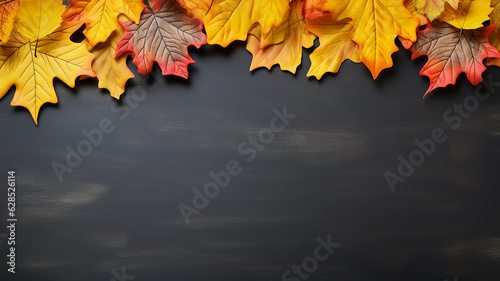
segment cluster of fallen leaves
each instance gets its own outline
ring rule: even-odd
[[[188,78],[188,65],[194,62],[188,53],[189,45],[198,48],[207,43],[225,47],[237,40],[247,41],[247,49],[253,56],[250,70],[262,67],[269,68],[278,64],[281,69],[294,73],[302,61],[302,48],[313,48],[315,39],[319,38],[319,46],[310,53],[311,65],[307,75],[320,79],[326,72],[336,73],[345,60],[364,64],[376,79],[383,69],[393,67],[392,54],[398,50],[396,40],[412,52],[412,58],[427,56],[428,60],[420,73],[429,77],[430,86],[426,94],[437,88],[455,83],[459,74],[463,72],[472,84],[477,85],[487,65],[500,65],[500,27],[496,25],[500,18],[500,0],[157,0],[70,0],[67,6],[60,0],[0,0],[0,99],[15,84],[16,90],[11,105],[27,107],[36,123],[41,106],[46,102],[57,103],[57,97],[53,87],[53,79],[57,77],[69,86],[74,88],[76,78],[97,77],[99,88],[105,88],[117,99],[124,93],[127,80],[135,76],[126,65],[126,57],[131,55],[140,75],[150,74],[155,61],[160,67],[163,74]],[[69,37],[84,25],[85,40],[79,43],[72,41]]]

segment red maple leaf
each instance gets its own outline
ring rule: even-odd
[[[418,39],[411,47],[412,59],[426,55],[429,59],[420,72],[421,75],[427,75],[430,79],[430,86],[424,96],[433,90],[440,87],[444,87],[450,84],[455,84],[457,78],[460,73],[465,73],[469,81],[475,86],[482,81],[482,74],[486,68],[483,63],[484,59],[489,58],[500,58],[500,54],[498,50],[488,43],[488,37],[495,27],[494,25],[472,30],[459,29],[445,23],[440,23],[434,25],[428,24],[424,30],[418,32]]]

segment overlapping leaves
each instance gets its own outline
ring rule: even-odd
[[[306,30],[316,35],[319,39],[319,46],[310,54],[311,66],[307,75],[321,79],[326,72],[337,73],[343,61],[361,62],[370,70],[375,80],[384,69],[392,67],[392,54],[398,50],[395,39],[399,39],[404,47],[410,49],[415,57],[424,55],[429,57],[429,61],[420,72],[430,78],[431,85],[428,92],[436,88],[455,83],[458,74],[464,72],[473,85],[479,83],[484,69],[483,60],[487,58],[487,65],[500,65],[499,52],[488,42],[488,37],[495,25],[482,28],[484,23],[491,19],[492,25],[500,19],[500,1],[480,0],[337,0],[303,0],[302,5],[302,22],[305,23]],[[269,68],[273,64],[282,66],[293,61],[293,65],[296,69],[297,51],[285,60],[271,51],[274,45],[260,43],[260,51],[256,40],[250,37],[247,47],[254,56],[251,70],[261,66]],[[277,49],[298,34],[293,32],[288,32],[284,39],[280,37],[274,43]],[[499,30],[497,26],[489,38],[495,47],[500,47]],[[425,31],[418,31],[418,27],[432,22]],[[295,21],[293,26],[302,26]],[[295,50],[301,44],[297,41]],[[279,31],[280,26],[274,28]],[[296,30],[289,27],[289,31]],[[268,56],[262,56],[267,52]]]
[[[313,49],[309,57],[311,63],[306,75],[321,79],[327,73],[337,73],[345,60],[357,63],[363,63],[370,71],[374,79],[383,74],[383,70],[393,66],[392,55],[399,50],[398,41],[413,53],[412,57],[427,56],[428,60],[420,73],[430,78],[430,87],[426,94],[440,87],[455,83],[458,75],[463,72],[473,85],[479,83],[486,64],[500,66],[500,26],[500,1],[496,0],[147,0],[70,0],[67,7],[59,0],[0,0],[0,76],[3,80],[0,86],[0,98],[13,86],[17,87],[11,104],[28,108],[36,123],[42,104],[58,102],[51,82],[56,76],[72,88],[78,75],[82,78],[97,77],[99,88],[107,89],[113,97],[118,99],[125,91],[127,80],[134,77],[127,65],[127,57],[132,56],[140,74],[147,75],[156,61],[163,74],[189,78],[188,66],[195,62],[188,53],[189,45],[198,48],[207,43],[225,47],[237,40],[247,41],[247,49],[253,56],[250,71],[262,67],[270,69],[275,65],[294,74],[303,59],[303,48]],[[83,43],[72,42],[69,37],[85,23]],[[419,30],[425,24],[425,30]]]
[[[11,105],[27,107],[36,123],[41,106],[46,102],[57,103],[57,98],[52,83],[53,78],[57,77],[69,86],[74,87],[76,77],[83,75],[94,76],[90,66],[93,58],[84,44],[75,43],[70,40],[70,35],[80,27],[78,23],[65,22],[61,23],[61,17],[64,7],[57,0],[45,0],[43,1],[23,1],[18,15],[19,21],[7,42],[0,47],[0,76],[3,80],[0,84],[0,97],[3,97],[12,85],[17,86]]]

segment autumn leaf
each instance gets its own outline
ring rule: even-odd
[[[59,27],[62,21],[61,15],[64,11],[65,7],[60,1],[52,0],[43,0],[39,1],[22,1],[18,15],[19,21],[17,25],[17,31],[29,41],[35,41],[50,34]]]
[[[449,4],[453,9],[458,9],[459,0],[413,0],[413,4],[416,9],[421,15],[425,15],[431,22],[437,18],[444,12],[445,8],[445,4]]]
[[[443,22],[451,21],[452,20],[462,16],[465,15],[469,7],[471,0],[459,0],[457,6],[455,7],[446,2],[444,6],[444,10],[442,12],[436,19],[437,20]]]
[[[301,5],[300,0],[293,0],[291,4],[290,10],[286,12],[282,22],[278,26],[274,28],[266,35],[261,34],[259,25],[257,26],[248,38],[247,46],[247,50],[253,54],[253,58],[250,71],[260,67],[265,67],[270,70],[273,65],[279,64],[282,70],[286,70],[295,73],[296,69],[300,64],[302,59],[302,47],[309,48],[313,46],[316,36],[310,32],[305,27],[305,23],[301,14]],[[262,44],[268,37],[279,38],[277,44]]]
[[[330,14],[326,14],[317,17],[313,20],[309,19],[306,20],[308,30],[315,34],[319,37],[320,46],[314,50],[310,56],[311,62],[311,66],[307,75],[309,77],[314,75],[318,80],[327,72],[337,73],[342,63],[347,59],[357,63],[361,62],[358,45],[350,37],[353,27],[351,22],[347,20],[339,21],[335,21]]]
[[[74,87],[76,78],[81,75],[93,76],[91,65],[93,55],[88,52],[84,44],[71,42],[70,35],[79,28],[82,24],[63,22],[61,26],[61,15],[65,6],[60,4],[59,0],[43,0],[41,1],[22,1],[18,15],[19,21],[17,28],[13,31],[9,40],[5,45],[0,46],[0,76],[3,80],[0,84],[0,98],[4,96],[13,84],[17,88],[11,105],[28,108],[36,124],[41,106],[46,102],[57,103],[57,97],[52,82],[55,76],[71,87]]]
[[[204,18],[204,23],[207,34],[209,44],[218,44],[225,47],[235,40],[246,40],[248,33],[254,25],[259,24],[261,29],[262,34],[267,34],[274,27],[280,24],[286,11],[289,9],[289,0],[214,0],[211,8],[208,13]]]
[[[119,28],[113,32],[106,42],[100,43],[95,46],[90,48],[90,52],[96,57],[92,63],[92,69],[95,73],[98,80],[98,88],[108,89],[112,97],[119,99],[121,95],[125,90],[125,85],[128,80],[135,77],[133,73],[128,69],[126,62],[126,55],[123,55],[115,59],[117,41],[125,34],[123,29],[120,25]],[[86,40],[82,43],[88,44],[88,40]]]
[[[184,78],[188,78],[188,65],[194,62],[188,53],[188,47],[192,45],[198,48],[206,43],[206,37],[202,31],[202,21],[188,18],[183,9],[175,0],[164,0],[156,2],[152,11],[146,8],[138,25],[132,22],[120,23],[125,28],[125,35],[118,41],[117,46],[116,57],[120,56],[121,54],[131,52],[135,54],[133,62],[138,68],[139,73],[146,75],[151,72],[153,64],[156,60],[162,70],[162,75],[173,74]]]
[[[493,0],[491,4],[492,7],[494,8],[490,15],[491,20],[490,24],[492,25],[496,25],[495,28],[491,34],[489,38],[491,45],[492,45],[498,50],[500,50],[500,0]],[[496,58],[490,58],[486,60],[486,65],[490,66],[491,65],[495,65],[500,67],[500,59]]]
[[[350,1],[348,6],[342,14],[342,18],[352,18],[353,22],[352,39],[359,45],[361,61],[368,67],[375,79],[383,69],[390,68],[393,64],[391,55],[398,50],[394,42],[395,38],[398,36],[413,42],[416,40],[416,31],[419,21],[405,6],[403,0],[358,0],[354,1]]]
[[[424,31],[419,31],[418,40],[414,43],[410,49],[412,52],[412,59],[422,56],[427,56],[428,60],[419,74],[428,76],[430,80],[430,86],[425,95],[437,88],[446,86],[450,84],[455,84],[457,78],[460,73],[465,73],[469,81],[475,86],[482,81],[482,74],[486,68],[483,64],[484,58],[500,58],[500,52],[488,43],[488,37],[496,26],[489,26],[473,30],[458,29],[445,23],[438,23],[433,26],[429,23]]]
[[[304,18],[302,15],[301,0],[290,0],[290,9],[286,11],[279,24],[270,29],[268,32],[263,32],[260,25],[254,25],[249,34],[254,36],[251,41],[255,42],[256,37],[260,43],[260,50],[270,45],[277,45],[283,42],[288,37],[288,39],[299,39],[297,42],[300,45],[302,41],[298,38],[301,34],[315,36],[305,30],[304,26],[305,24]],[[308,40],[304,37],[304,44],[313,46],[307,43]],[[291,44],[291,40],[287,40],[288,42],[282,46]],[[302,46],[297,46],[296,49],[302,49]]]
[[[490,20],[489,15],[494,8],[490,8],[491,0],[472,0],[469,5],[463,8],[465,12],[458,17],[454,19],[446,22],[458,28],[467,29],[475,29],[483,27],[483,22]]]
[[[136,23],[139,23],[141,12],[143,11],[144,7],[142,0],[73,0],[69,1],[67,10],[64,15],[65,20],[79,21],[82,20],[86,25],[84,32],[84,34],[89,41],[91,46],[95,46],[97,43],[106,41],[113,31],[118,28],[118,21],[117,19],[120,14],[123,14]]]
[[[429,19],[425,16],[419,13],[418,13],[416,9],[412,3],[412,0],[405,0],[404,4],[406,8],[410,11],[410,13],[419,19],[419,22],[418,27],[425,26],[428,22],[429,24]],[[403,38],[400,36],[397,37],[405,49],[409,49],[414,42],[410,40]]]
[[[303,0],[302,5],[302,13],[305,18],[315,18],[319,16],[323,15],[324,11],[322,9],[326,3],[327,0]]]
[[[203,20],[212,5],[214,0],[178,0],[179,4],[185,9],[186,9],[188,16],[192,18],[197,19]]]
[[[404,4],[405,6],[411,14],[419,19],[419,26],[427,25],[426,24],[430,22],[429,21],[428,17],[419,13],[415,7],[412,2],[412,0],[404,0]],[[454,1],[459,1],[457,0],[451,0]]]
[[[333,19],[337,19],[346,9],[350,0],[303,0],[302,5],[302,13],[306,19],[314,19],[327,13],[331,14]]]
[[[0,44],[7,42],[13,29],[18,8],[19,8],[19,0],[0,0]]]

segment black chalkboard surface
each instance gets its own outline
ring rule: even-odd
[[[362,64],[344,63],[338,75],[327,75],[320,81],[305,77],[309,64],[307,57],[295,76],[278,69],[248,72],[251,57],[242,44],[234,44],[226,49],[209,45],[191,52],[197,63],[190,66],[190,80],[160,77],[157,66],[150,77],[138,76],[127,84],[127,91],[120,103],[113,99],[92,80],[78,81],[75,90],[55,80],[59,103],[43,107],[37,127],[26,110],[10,106],[14,88],[0,102],[0,164],[2,215],[0,234],[0,280],[59,281],[86,280],[144,281],[165,280],[291,280],[328,280],[485,281],[500,279],[500,191],[499,187],[500,139],[500,69],[491,67],[482,75],[489,83],[474,87],[461,75],[457,85],[435,91],[423,100],[429,79],[418,74],[426,59],[411,61],[409,51],[402,50],[394,55],[395,67],[384,71],[375,82]],[[7,209],[8,173],[15,170],[16,191],[15,254],[15,274],[9,272],[11,229]]]

